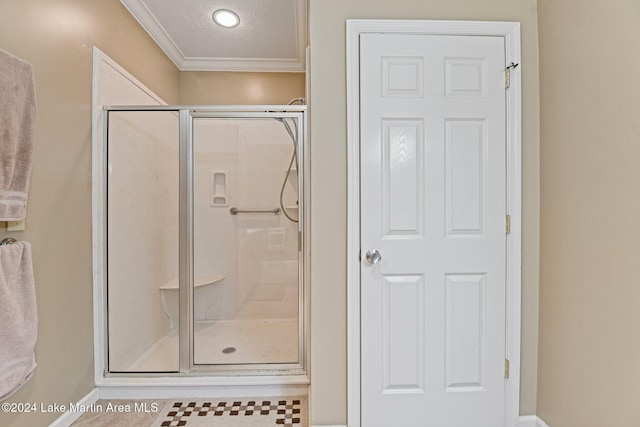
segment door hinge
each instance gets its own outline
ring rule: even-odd
[[[505,88],[509,88],[510,86],[510,78],[511,70],[516,68],[520,65],[513,62],[511,62],[509,66],[506,67],[505,72]]]
[[[506,215],[506,234],[510,234],[511,230],[511,220],[510,215]]]
[[[361,252],[363,251],[359,250],[358,253],[358,261],[359,263],[362,261]]]
[[[509,360],[507,359],[505,359],[505,366],[504,377],[505,379],[509,379]]]

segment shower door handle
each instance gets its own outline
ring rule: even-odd
[[[366,252],[365,259],[371,264],[375,264],[380,262],[382,258],[382,257],[380,253],[377,249],[373,249]]]

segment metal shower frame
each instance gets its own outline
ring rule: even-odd
[[[108,318],[107,301],[108,279],[107,274],[103,275],[102,285],[103,341],[104,379],[110,382],[120,377],[192,377],[197,376],[244,377],[248,375],[277,377],[283,375],[308,377],[309,355],[309,305],[309,201],[309,165],[306,105],[264,105],[214,106],[131,105],[127,106],[104,106],[102,116],[103,140],[101,158],[94,166],[99,169],[102,189],[102,208],[105,213],[102,231],[102,264],[106,272],[107,264],[107,222],[106,217],[107,191],[109,112],[143,112],[162,111],[175,112],[179,118],[179,300],[179,370],[171,372],[110,372],[108,364]],[[302,170],[298,171],[299,220],[298,227],[298,288],[299,292],[298,321],[298,363],[284,364],[280,363],[224,365],[194,364],[193,315],[194,311],[193,292],[193,146],[193,134],[194,120],[199,118],[237,119],[288,118],[297,119],[298,162]]]

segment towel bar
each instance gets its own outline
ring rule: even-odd
[[[9,245],[17,242],[17,240],[13,238],[6,238],[0,242],[0,245]]]

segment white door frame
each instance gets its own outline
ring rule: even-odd
[[[434,35],[475,35],[505,37],[505,67],[510,63],[520,64],[520,23],[514,22],[443,21],[407,20],[347,20],[347,115],[348,137],[348,246],[347,250],[348,366],[348,427],[361,427],[360,410],[361,406],[360,323],[360,156],[359,61],[360,57],[359,40],[361,33],[392,33]],[[506,384],[506,426],[517,427],[519,417],[521,297],[521,82],[519,68],[511,70],[510,87],[506,90],[507,156],[507,212],[510,216],[510,233],[507,237],[506,281],[506,357],[510,362],[510,377]]]

